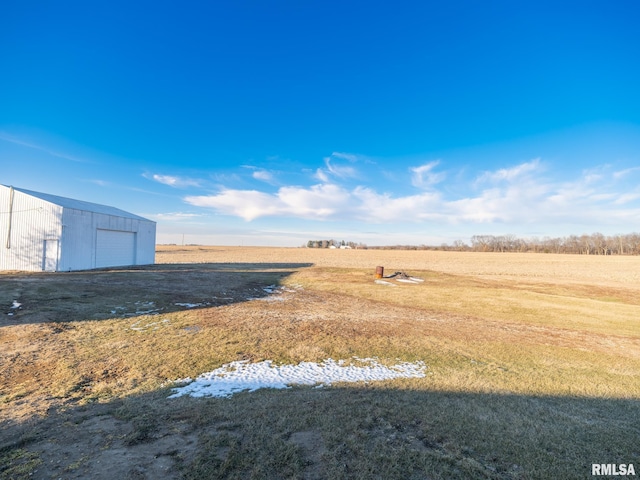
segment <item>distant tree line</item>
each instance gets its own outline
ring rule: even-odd
[[[470,249],[474,251],[515,252],[556,253],[595,255],[640,255],[640,233],[620,234],[607,236],[599,232],[590,234],[574,235],[563,237],[550,237],[521,239],[513,235],[503,235],[499,236],[487,235],[476,235],[472,237]]]
[[[341,248],[364,249],[368,248],[366,244],[353,242],[337,241],[333,239],[327,240],[309,240],[304,246],[308,248]]]
[[[514,252],[557,253],[592,255],[640,255],[640,233],[620,234],[607,236],[601,233],[591,233],[593,234],[572,235],[564,237],[543,237],[519,238],[515,235],[510,234],[504,235],[475,235],[470,238],[470,245],[458,239],[451,245],[445,244],[438,246],[419,245],[421,246],[400,245],[381,247],[368,247],[374,249],[426,250],[470,251],[481,252]]]

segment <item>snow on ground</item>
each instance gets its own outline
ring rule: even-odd
[[[417,277],[410,276],[403,272],[396,272],[390,275],[384,276],[384,280],[377,279],[373,282],[380,285],[391,286],[398,286],[388,280],[393,280],[400,283],[411,284],[416,284],[424,282],[424,279]]]
[[[127,312],[128,307],[122,306],[117,306],[111,310],[111,314],[117,314],[123,317],[128,317],[142,315],[156,315],[165,308],[157,308],[155,302],[151,301],[137,301],[133,304],[134,312]]]
[[[388,367],[378,363],[376,359],[362,359],[353,357],[364,366],[345,365],[343,360],[337,361],[328,359],[321,363],[303,362],[297,365],[274,365],[270,360],[251,364],[246,361],[237,361],[226,364],[216,370],[202,374],[193,381],[189,378],[176,381],[176,383],[191,382],[186,385],[174,388],[170,399],[185,395],[196,397],[210,396],[217,397],[228,397],[240,391],[253,391],[263,388],[287,388],[292,385],[330,385],[335,382],[366,382],[400,378],[420,378],[425,376],[426,365],[420,361],[413,363],[406,362]]]
[[[166,308],[160,308],[152,301],[137,301],[134,303],[129,302],[126,306],[117,306],[110,310],[111,315],[117,315],[121,317],[130,317],[144,315],[157,315]],[[284,301],[290,297],[286,294],[298,292],[303,287],[298,285],[291,288],[284,286],[270,285],[266,287],[256,288],[252,290],[259,293],[258,297],[250,296],[245,299],[251,301],[256,300],[267,301]],[[219,297],[213,296],[210,301],[197,302],[177,302],[173,305],[187,309],[201,307],[217,306],[228,304],[238,299],[236,297],[228,296]],[[12,309],[16,309],[22,305],[15,300]]]
[[[302,290],[302,286],[298,285],[294,286],[291,288],[284,286],[279,287],[275,285],[271,285],[260,289],[267,294],[266,296],[262,295],[259,297],[247,297],[247,300],[252,301],[258,300],[259,301],[265,301],[269,302],[278,301],[284,301],[290,297],[284,294],[289,293],[295,293],[300,290]]]
[[[10,308],[12,310],[20,309],[22,305],[22,303],[20,303],[16,300],[13,300],[12,305]],[[9,312],[6,314],[10,316],[14,315],[14,313],[13,311]]]

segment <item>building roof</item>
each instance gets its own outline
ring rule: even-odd
[[[62,207],[67,208],[115,216],[141,220],[150,222],[152,221],[145,218],[125,211],[114,207],[59,196],[13,187],[15,191],[23,193]]]

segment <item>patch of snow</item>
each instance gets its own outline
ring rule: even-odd
[[[127,307],[123,306],[116,306],[109,312],[113,315],[119,314],[122,317],[128,317],[140,315],[156,315],[165,308],[155,308],[155,302],[151,301],[148,302],[138,301],[133,304],[135,309],[135,312],[127,311]]]
[[[378,280],[378,279],[373,282],[380,285],[390,286],[394,287],[397,286],[392,283],[384,280]]]
[[[266,297],[252,298],[250,300],[264,301],[268,302],[281,301],[285,301],[286,299],[284,296],[280,295],[279,296],[275,295],[271,295]]]
[[[21,308],[22,304],[23,303],[19,303],[17,300],[13,300],[12,305],[10,308],[10,310],[16,310]],[[15,312],[11,311],[6,314],[9,316],[13,316]]]
[[[181,306],[187,308],[193,308],[207,305],[204,303],[175,303],[176,306]]]
[[[303,362],[297,365],[287,365],[275,366],[270,360],[251,364],[246,361],[237,361],[226,364],[216,370],[202,374],[186,386],[173,388],[173,394],[168,398],[174,398],[186,395],[197,397],[209,396],[218,397],[228,397],[240,391],[253,391],[263,388],[287,388],[293,385],[330,385],[336,382],[378,381],[399,378],[420,378],[425,376],[426,365],[420,361],[413,363],[404,362],[389,367],[379,364],[376,359],[361,359],[353,357],[365,366],[345,365],[343,360],[337,361],[328,359],[321,363]],[[191,379],[182,379],[177,382],[184,383]]]
[[[151,307],[155,307],[155,302],[151,301],[147,302],[137,301],[139,302],[135,302],[136,308],[136,310],[135,315],[156,314],[162,309],[155,308],[151,308]],[[148,310],[140,310],[140,308],[145,308]]]
[[[395,280],[398,282],[405,283],[416,284],[420,282],[409,279],[399,278]]]
[[[302,288],[290,288],[283,286],[278,287],[275,285],[271,285],[266,287],[262,287],[261,290],[267,294],[267,296],[255,297],[247,297],[247,300],[251,301],[255,300],[264,301],[283,301],[287,299],[284,293],[295,293]]]

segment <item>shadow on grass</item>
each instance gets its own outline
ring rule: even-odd
[[[267,297],[275,292],[269,286],[280,286],[282,280],[296,271],[314,265],[309,263],[201,263],[197,264],[164,264],[63,273],[9,273],[0,275],[0,326],[20,324],[54,322],[68,322],[130,317],[178,311],[188,309],[227,305],[255,298]]]
[[[444,479],[506,479],[591,478],[592,463],[633,464],[640,468],[640,452],[636,444],[640,434],[640,403],[636,400],[580,398],[405,390],[361,385],[323,388],[297,387],[285,390],[261,390],[225,398],[168,398],[169,389],[107,403],[63,408],[21,424],[6,422],[0,428],[0,478],[7,478],[219,478]]]

